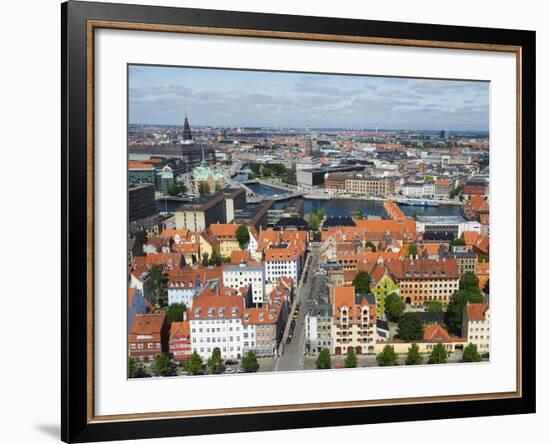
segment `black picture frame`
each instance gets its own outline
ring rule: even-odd
[[[454,418],[535,413],[535,306],[535,80],[535,32],[529,31],[375,21],[161,7],[70,1],[61,5],[62,39],[62,98],[62,178],[62,384],[61,439],[66,442],[83,442],[270,430]],[[88,377],[90,370],[87,352],[90,330],[85,327],[91,322],[87,304],[88,258],[87,225],[89,214],[87,203],[88,184],[86,179],[89,166],[87,159],[87,22],[92,19],[124,22],[290,32],[430,41],[476,43],[491,45],[513,45],[521,48],[521,160],[521,267],[522,271],[521,290],[523,296],[521,310],[521,396],[507,399],[474,400],[313,410],[158,419],[111,421],[95,421],[89,417]]]

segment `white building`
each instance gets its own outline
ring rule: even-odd
[[[199,280],[198,284],[190,282],[186,282],[178,279],[171,279],[168,284],[168,304],[170,305],[178,303],[181,304],[185,304],[187,308],[191,308],[193,304],[193,299],[203,287],[201,285]]]
[[[249,226],[248,230],[249,232],[249,240],[248,244],[246,248],[250,253],[250,256],[255,260],[261,260],[261,252],[257,252],[259,244],[257,237],[257,232],[256,234],[255,229],[251,230]]]
[[[305,333],[306,343],[305,342],[306,351],[311,354],[317,354],[324,348],[332,349],[332,340],[331,333],[333,312],[332,314],[332,305],[328,304],[314,304],[309,306],[305,315],[305,323],[306,329]]]
[[[284,248],[268,248],[265,253],[265,276],[266,282],[276,282],[281,277],[288,277],[292,279],[295,286],[299,280],[301,272],[301,265],[302,257],[297,251],[288,247]]]
[[[464,309],[463,322],[463,335],[467,340],[468,344],[475,344],[480,354],[485,353],[489,353],[490,349],[490,311],[489,304],[485,303],[468,303]]]
[[[455,238],[461,238],[463,231],[473,231],[477,233],[481,233],[481,226],[480,222],[467,220],[461,216],[417,216],[416,221],[416,228],[418,233],[424,233],[424,240],[438,240],[438,234],[447,233],[452,233]]]
[[[259,264],[250,264],[242,263],[238,265],[228,264],[224,266],[223,275],[223,285],[239,290],[244,287],[252,286],[252,301],[255,303],[261,303],[265,302],[264,292],[265,274],[263,265]]]
[[[222,358],[241,358],[243,354],[243,334],[242,319],[244,307],[244,298],[239,296],[220,295],[206,288],[202,293],[195,298],[193,307],[189,312],[190,328],[192,351],[197,353],[205,360],[211,356],[214,348],[220,348]]]
[[[404,183],[401,189],[403,195],[407,197],[414,198],[433,198],[435,193],[435,181],[416,181],[414,182],[408,182]]]

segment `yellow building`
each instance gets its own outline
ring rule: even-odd
[[[233,251],[239,251],[240,247],[236,237],[236,232],[240,225],[238,224],[211,224],[207,231],[211,239],[215,239],[219,254],[224,258],[230,258]]]

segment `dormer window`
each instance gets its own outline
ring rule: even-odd
[[[195,315],[196,317],[200,317],[201,313],[201,309],[200,308],[196,308],[195,311]]]
[[[222,307],[218,309],[218,315],[219,317],[223,317],[224,313],[224,308]]]
[[[214,315],[214,308],[210,307],[208,310],[208,315],[209,317],[213,317]]]

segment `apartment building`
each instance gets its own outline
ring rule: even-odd
[[[406,303],[416,307],[422,306],[429,301],[439,301],[446,305],[450,302],[452,294],[459,289],[459,280],[460,276],[456,259],[448,259],[444,258],[440,260],[421,259],[411,260],[386,261],[386,265],[391,274],[393,281],[399,286],[401,299]]]
[[[251,286],[252,288],[252,302],[257,304],[265,302],[264,292],[265,274],[265,270],[263,264],[248,264],[242,262],[238,264],[225,264],[223,272],[223,285],[229,287],[239,290],[240,288]]]
[[[352,350],[357,354],[364,354],[374,352],[376,341],[376,323],[377,319],[376,304],[375,297],[371,294],[356,294],[354,287],[350,286],[334,288],[333,313],[333,319],[331,327],[332,349],[332,353],[338,355],[347,353]]]
[[[301,274],[302,262],[302,255],[299,248],[291,244],[280,244],[268,248],[265,252],[265,276],[266,282],[275,282],[282,277],[290,277],[296,286]]]
[[[169,351],[175,361],[180,361],[189,359],[192,353],[190,329],[189,321],[185,318],[182,322],[174,322],[171,324],[169,336],[169,344],[168,342]]]
[[[358,194],[364,194],[378,196],[388,196],[394,194],[397,190],[399,179],[396,177],[380,177],[367,175],[360,173],[359,173],[348,176],[346,180],[345,185],[347,193]]]
[[[168,333],[168,327],[166,321],[166,316],[163,314],[137,314],[134,318],[130,326],[128,337],[129,356],[140,361],[147,362],[153,361],[164,352],[167,351]]]
[[[189,312],[189,319],[192,343],[192,351],[197,353],[204,359],[208,359],[211,355],[214,348],[219,347],[223,358],[241,358],[243,354],[243,334],[242,321],[244,306],[244,297],[236,295],[222,295],[207,288],[196,297],[192,308]]]
[[[463,322],[463,336],[466,338],[468,343],[472,343],[476,345],[479,353],[488,353],[490,349],[490,309],[488,303],[469,303],[464,307]]]

